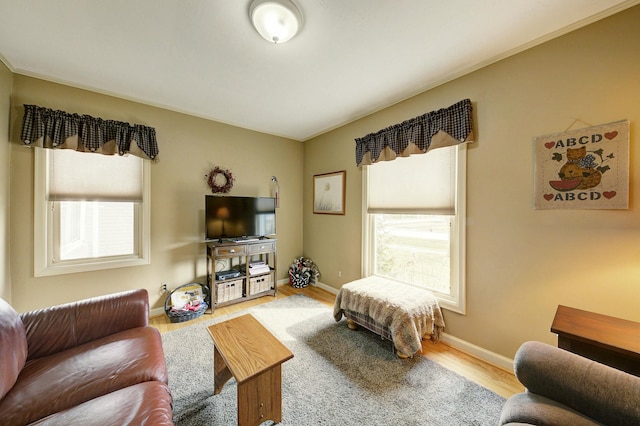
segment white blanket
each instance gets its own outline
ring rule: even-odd
[[[368,316],[381,326],[389,329],[396,349],[409,357],[421,349],[422,336],[431,335],[434,341],[438,341],[442,330],[445,326],[442,313],[437,300],[430,291],[387,279],[373,276],[351,282],[343,286],[337,295],[334,307],[334,317],[336,321],[340,321],[344,311],[356,312]]]

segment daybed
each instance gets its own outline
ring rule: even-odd
[[[339,322],[344,314],[350,328],[355,328],[355,324],[361,325],[384,338],[392,341],[398,355],[402,358],[412,356],[422,348],[422,339],[426,336],[437,342],[445,325],[442,313],[437,300],[431,292],[399,282],[375,276],[371,276],[343,285],[336,298],[334,309],[334,319]]]
[[[553,346],[538,342],[526,342],[518,349],[514,361],[515,375],[526,388],[524,393],[517,394],[508,399],[501,412],[500,425],[530,424],[535,425],[640,425],[640,378]]]
[[[159,332],[148,325],[148,295],[146,290],[135,290],[18,314],[8,303],[0,298],[0,424],[5,425],[142,425],[172,425],[172,399],[167,383],[167,371]]]

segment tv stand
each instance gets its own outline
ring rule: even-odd
[[[260,238],[233,241],[225,240],[206,241],[207,259],[207,274],[208,302],[212,313],[216,308],[249,300],[268,295],[275,296],[277,292],[276,277],[276,239]],[[240,272],[240,276],[231,278],[217,280],[215,272],[234,270]]]
[[[231,241],[235,243],[240,243],[255,242],[259,241],[259,238],[241,238],[232,240]]]

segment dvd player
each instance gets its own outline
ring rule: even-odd
[[[216,280],[225,280],[240,277],[241,275],[240,271],[234,270],[228,270],[224,271],[220,271],[215,273],[216,277]]]

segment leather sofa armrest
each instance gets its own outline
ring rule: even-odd
[[[28,345],[28,359],[37,358],[59,352],[115,333],[133,328],[147,326],[149,309],[148,293],[146,289],[137,289],[83,300],[23,313],[20,315],[25,327]]]
[[[556,347],[539,342],[526,342],[518,349],[514,361],[514,370],[519,381],[531,392],[558,402],[579,412],[603,424],[640,424],[640,378]]]

